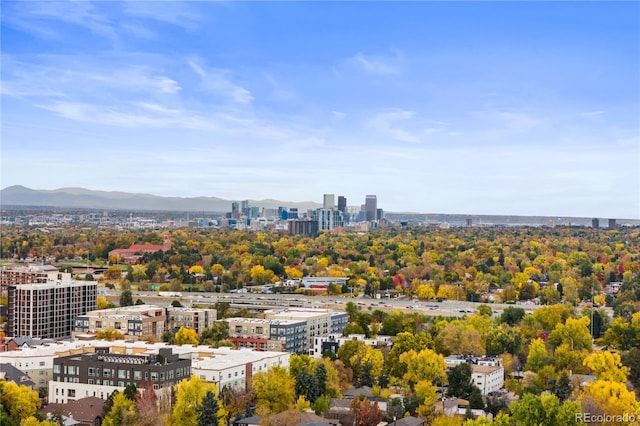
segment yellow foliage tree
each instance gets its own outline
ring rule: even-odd
[[[34,415],[41,405],[41,401],[36,391],[33,391],[26,386],[17,384],[14,382],[0,382],[0,400],[11,418],[20,421]]]
[[[295,381],[284,367],[275,366],[264,372],[259,372],[253,376],[252,383],[252,388],[257,400],[257,413],[260,415],[275,414],[288,410],[293,406],[295,394]]]
[[[622,365],[620,357],[618,353],[614,353],[607,351],[602,351],[598,352],[595,352],[586,357],[583,362],[584,365],[591,369],[597,380],[615,381],[625,383],[629,372],[629,368]]]
[[[197,426],[200,413],[198,409],[201,407],[203,399],[209,390],[214,395],[218,395],[218,389],[216,383],[208,383],[193,375],[188,379],[184,379],[174,386],[174,390],[176,391],[175,404],[172,411],[171,420],[171,424],[183,426]],[[225,422],[226,412],[220,400],[218,400],[218,409],[219,426],[225,426]]]
[[[406,365],[406,372],[403,377],[410,387],[421,381],[432,381],[438,379],[443,383],[447,382],[446,366],[445,361],[443,356],[438,354],[430,349],[424,349],[419,352],[411,350],[400,355],[399,362]]]
[[[47,420],[43,420],[41,421],[36,418],[37,417],[31,416],[25,419],[24,419],[20,422],[20,426],[59,426],[58,422]]]
[[[127,399],[123,392],[118,392],[113,400],[113,404],[110,410],[105,417],[102,424],[104,426],[134,426],[137,422],[137,415],[134,401]]]
[[[615,381],[597,380],[585,386],[580,397],[580,401],[584,412],[595,414],[606,414],[611,416],[640,415],[640,405],[636,399],[634,391],[629,391],[625,384]],[[629,424],[629,421],[618,423],[606,423],[609,424]]]
[[[188,328],[184,327],[180,327],[178,331],[175,336],[175,344],[180,346],[187,344],[197,345],[199,341],[197,332],[193,329]]]
[[[102,296],[98,296],[97,299],[97,308],[98,310],[107,309],[109,305],[109,303],[106,298]]]

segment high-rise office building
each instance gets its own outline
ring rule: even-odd
[[[245,215],[247,215],[249,208],[249,202],[248,200],[245,200],[241,201],[241,213]]]
[[[366,221],[372,221],[377,220],[377,199],[376,195],[366,195],[365,200],[365,204],[364,204],[366,215]]]
[[[609,229],[615,229],[617,225],[616,224],[616,219],[609,219],[608,221],[608,225]]]
[[[593,218],[592,221],[592,228],[597,229],[599,228],[599,219],[597,218]]]
[[[324,194],[323,201],[323,209],[334,209],[336,208],[335,199],[335,195],[333,194]]]
[[[83,281],[48,279],[46,283],[10,285],[8,291],[7,335],[14,337],[24,337],[59,339],[71,337],[74,321],[76,317],[96,309],[97,297],[97,283],[93,281]]]
[[[346,212],[347,202],[346,197],[342,196],[338,196],[338,202],[337,207],[339,211],[346,215],[347,211]]]

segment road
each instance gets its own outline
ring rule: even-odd
[[[329,308],[337,310],[344,310],[347,303],[351,301],[364,310],[371,310],[378,309],[387,311],[396,310],[416,311],[433,316],[459,316],[472,314],[481,303],[464,301],[445,301],[441,302],[410,300],[406,298],[398,299],[373,299],[362,297],[353,298],[346,296],[310,296],[295,294],[222,293],[197,293],[181,292],[182,297],[166,297],[160,296],[155,292],[145,292],[133,291],[133,300],[140,299],[147,303],[156,304],[168,304],[174,300],[179,300],[184,306],[203,305],[212,305],[218,302],[228,302],[234,307],[252,307],[256,308],[283,307]],[[506,307],[521,307],[527,312],[531,312],[541,306],[533,304],[488,304],[495,315],[501,314]],[[107,289],[105,296],[111,301],[118,301],[120,292]]]

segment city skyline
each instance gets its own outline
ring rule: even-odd
[[[366,194],[375,194],[385,211],[593,217],[640,218],[640,5],[636,3],[539,2],[293,3],[163,2],[160,8],[156,2],[11,2],[2,6],[2,188],[17,185],[49,190],[68,187],[183,197],[211,196],[230,200],[261,199],[321,202],[323,193],[345,196],[349,205],[362,205]]]

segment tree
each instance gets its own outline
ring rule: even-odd
[[[126,386],[124,391],[123,392],[124,396],[128,399],[132,401],[135,401],[137,393],[137,389],[135,384],[131,383]]]
[[[98,296],[96,305],[98,310],[107,309],[110,307],[110,304],[105,297],[101,296]]]
[[[460,354],[480,356],[485,355],[485,346],[482,337],[478,331],[473,329],[467,328],[461,324],[452,322],[444,326],[438,335],[437,342],[446,354]]]
[[[209,327],[204,329],[200,336],[200,344],[207,345],[217,345],[221,341],[226,340],[229,336],[229,327],[227,321],[216,321]]]
[[[562,404],[564,402],[570,397],[573,390],[570,379],[566,371],[563,371],[559,378],[553,385],[551,391],[559,400]]]
[[[513,307],[509,307],[505,309],[501,315],[501,322],[508,324],[513,326],[519,324],[525,314],[525,310],[521,308]]]
[[[316,368],[315,375],[317,386],[318,392],[318,396],[325,395],[327,388],[327,374],[328,374],[326,366],[321,362]]]
[[[523,338],[521,329],[518,327],[513,327],[506,324],[499,324],[501,325],[490,327],[487,331],[485,336],[486,354],[494,356],[499,355],[504,353],[508,353],[514,355],[521,351]]]
[[[59,426],[59,423],[49,420],[39,420],[35,417],[33,416],[27,417],[29,418],[24,419],[20,422],[20,426]]]
[[[354,398],[349,409],[354,420],[351,424],[359,426],[375,426],[379,424],[382,419],[382,412],[379,408],[377,402],[373,403],[365,397],[362,401],[358,398]]]
[[[439,380],[444,383],[447,379],[446,372],[446,366],[444,357],[429,349],[425,349],[417,353],[413,350],[400,355],[400,362],[406,364],[406,372],[403,377],[408,384],[410,388],[420,381],[424,380],[429,381]]]
[[[220,409],[218,401],[214,394],[209,390],[208,390],[203,399],[202,405],[196,409],[200,414],[198,418],[197,426],[205,426],[218,425],[220,421],[219,413]]]
[[[14,382],[0,382],[0,399],[7,411],[11,419],[17,423],[35,414],[41,405],[41,401],[36,391],[33,391],[26,386],[17,384]]]
[[[171,306],[174,307],[183,307],[183,306],[179,300],[174,300],[173,302],[172,300]]]
[[[259,415],[272,414],[276,414],[289,409],[293,406],[295,394],[295,382],[284,367],[275,366],[264,372],[259,372],[254,375],[252,382],[252,388],[257,400],[257,410]]]
[[[578,414],[582,412],[579,402],[567,401],[561,405],[557,397],[551,394],[543,394],[539,396],[527,393],[521,399],[510,406],[513,421],[515,425],[556,425],[571,426],[581,424],[580,417]]]
[[[572,350],[591,350],[592,346],[592,338],[589,329],[590,318],[585,316],[578,319],[570,318],[566,320],[565,324],[559,323],[556,325],[553,331],[549,336],[549,342],[555,347],[556,347],[564,343],[569,344]]]
[[[135,403],[124,395],[124,393],[117,393],[113,399],[113,405],[105,417],[102,424],[105,426],[135,426],[137,421],[137,416],[135,408]]]
[[[135,403],[137,410],[137,414],[138,426],[159,426],[159,419],[156,393],[155,392],[151,384],[135,394]]]
[[[180,327],[174,338],[175,344],[180,346],[185,344],[198,345],[199,341],[197,333],[194,329],[184,327]]]
[[[471,389],[473,384],[472,379],[472,370],[471,365],[465,362],[450,369],[447,373],[448,380],[447,395],[458,397],[465,400],[471,393]]]
[[[531,342],[529,349],[529,354],[527,358],[526,367],[525,365],[526,370],[534,371],[534,372],[539,370],[546,365],[548,365],[553,361],[547,350],[545,344],[543,340],[538,338]]]
[[[615,381],[597,380],[586,385],[583,389],[580,399],[583,411],[595,415],[606,414],[612,416],[621,415],[638,414],[638,402],[633,391],[628,390],[625,384]]]
[[[312,374],[305,371],[300,371],[295,377],[295,390],[296,396],[300,397],[304,397],[306,401],[314,402],[320,394],[319,394],[317,381],[316,376]]]
[[[171,417],[171,423],[183,426],[197,426],[200,413],[198,409],[202,404],[205,396],[210,391],[213,395],[217,395],[217,386],[213,383],[206,383],[198,377],[193,375],[188,379],[184,379],[177,384],[174,388],[176,392],[175,401]],[[218,414],[220,421],[220,426],[224,425],[223,419],[225,414],[223,409],[219,409]]]
[[[127,306],[132,306],[135,304],[134,303],[131,290],[123,290],[120,296],[120,306],[124,307]]]
[[[418,400],[419,404],[416,410],[416,414],[421,417],[425,418],[428,420],[433,420],[435,413],[435,405],[438,400],[437,388],[428,380],[421,380],[415,385],[416,396]]]
[[[595,352],[586,357],[583,362],[584,365],[591,369],[597,380],[617,381],[618,382],[625,383],[629,372],[629,368],[622,365],[620,354],[607,351],[602,351],[600,352]]]
[[[109,267],[104,271],[103,276],[105,279],[110,280],[119,280],[122,276],[122,271],[119,267],[114,265]]]

